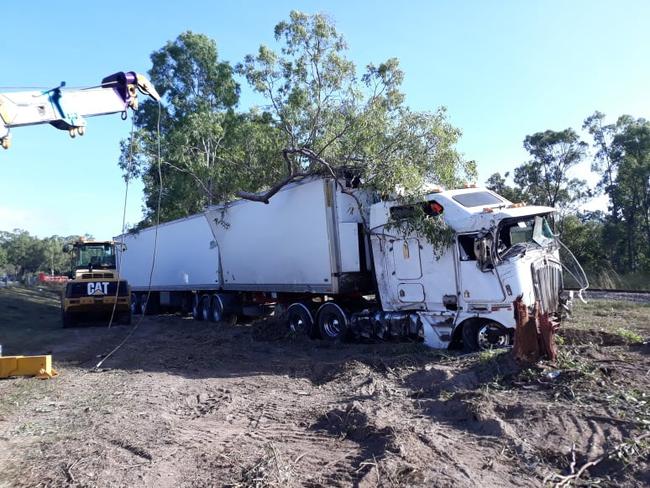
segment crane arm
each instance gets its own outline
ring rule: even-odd
[[[65,82],[58,87],[45,91],[0,92],[0,145],[6,149],[11,145],[10,128],[48,123],[61,130],[67,130],[72,137],[85,134],[86,117],[120,113],[126,114],[127,109],[137,110],[138,106],[137,91],[159,102],[160,97],[155,88],[146,77],[134,72],[118,72],[104,78],[99,86],[79,89],[65,89]]]

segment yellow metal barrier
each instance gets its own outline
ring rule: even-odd
[[[48,379],[58,375],[57,371],[52,368],[52,362],[51,355],[40,355],[38,356],[0,356],[0,378],[7,378],[13,376],[35,376],[41,379]]]

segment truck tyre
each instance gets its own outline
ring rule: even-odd
[[[464,322],[462,330],[462,334],[464,350],[468,352],[472,352],[496,348],[505,347],[511,344],[511,339],[508,330],[502,325],[494,321],[483,319],[475,319]]]
[[[149,306],[148,299],[150,299],[150,295],[149,297],[145,292],[145,294],[141,294],[138,299],[139,309],[140,316],[141,315],[146,315],[149,311],[150,307]]]
[[[131,314],[135,315],[139,313],[140,313],[140,309],[139,298],[137,294],[132,292],[131,296],[130,303]]]
[[[224,308],[223,303],[221,299],[217,293],[211,297],[210,302],[210,306],[209,317],[210,321],[216,323],[224,321]]]
[[[342,341],[348,336],[348,322],[347,315],[339,305],[330,301],[322,305],[317,312],[317,319],[318,329],[322,338],[329,341]]]
[[[285,317],[286,321],[291,332],[297,335],[307,335],[311,337],[314,335],[314,322],[311,313],[306,305],[302,303],[294,303],[286,310]]]
[[[193,319],[199,321],[203,320],[202,314],[201,311],[201,296],[197,294],[194,294],[192,302],[192,315]]]
[[[211,300],[209,295],[202,295],[200,299],[200,310],[201,320],[206,321],[210,320],[211,304]]]

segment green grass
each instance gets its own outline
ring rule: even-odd
[[[624,328],[620,328],[615,331],[616,335],[617,334],[621,337],[627,342],[633,344],[638,344],[643,343],[643,337],[637,333],[633,331]]]
[[[562,324],[562,327],[601,331],[619,335],[627,340],[634,339],[630,342],[642,342],[643,337],[650,337],[650,304],[643,304],[626,301],[596,300],[589,300],[586,305],[578,301],[574,302],[574,308],[571,318]]]
[[[30,353],[40,353],[44,351],[33,351],[34,338],[35,334],[40,339],[57,336],[61,332],[60,311],[60,300],[57,294],[48,290],[42,290],[19,287],[0,288],[0,342],[3,346],[3,355],[14,355]]]
[[[479,352],[478,359],[479,357],[479,363],[484,364],[488,363],[494,360],[499,356],[509,351],[502,349],[487,349]]]

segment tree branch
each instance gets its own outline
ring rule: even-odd
[[[290,183],[313,174],[308,172],[306,173],[299,173],[291,174],[284,179],[273,186],[264,193],[260,194],[242,191],[239,191],[235,194],[240,198],[252,201],[268,204],[271,197],[281,190],[285,186]]]

